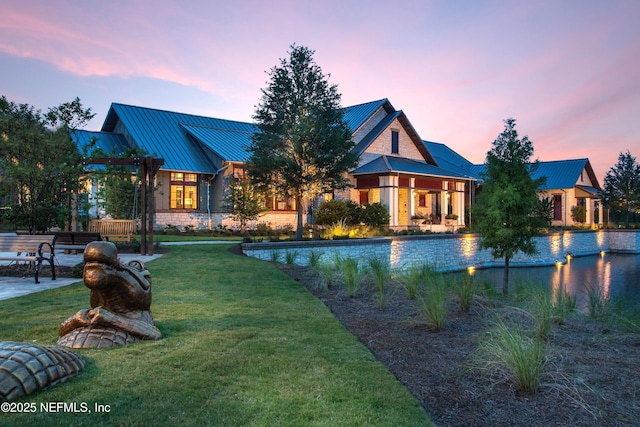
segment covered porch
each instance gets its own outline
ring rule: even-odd
[[[356,177],[356,187],[360,204],[373,203],[380,203],[388,207],[390,216],[389,225],[391,229],[400,230],[412,229],[424,231],[442,232],[453,231],[465,226],[465,181],[448,178],[411,175],[397,173],[392,175],[364,175]]]

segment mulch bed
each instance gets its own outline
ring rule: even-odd
[[[548,361],[541,379],[540,391],[534,394],[525,394],[518,391],[508,377],[498,372],[480,371],[474,357],[478,355],[479,343],[486,339],[497,312],[504,316],[509,307],[495,308],[486,299],[476,298],[468,315],[452,304],[446,326],[440,331],[431,330],[421,314],[418,303],[409,299],[397,282],[386,287],[396,290],[388,294],[389,301],[381,312],[376,305],[373,285],[364,286],[355,297],[348,297],[343,286],[321,286],[321,280],[316,271],[308,267],[277,264],[281,270],[302,284],[328,307],[338,320],[374,354],[420,402],[426,412],[437,425],[456,426],[638,426],[640,421],[640,336],[584,317],[570,317],[562,324],[555,324],[547,348]]]

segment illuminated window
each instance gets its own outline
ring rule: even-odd
[[[171,182],[170,189],[170,207],[173,209],[198,209],[198,197],[197,174],[176,172],[172,172],[170,178]]]
[[[296,210],[296,205],[294,199],[278,199],[274,197],[268,197],[265,202],[265,205],[268,210],[279,211]]]

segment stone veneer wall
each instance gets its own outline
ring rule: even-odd
[[[192,226],[197,230],[216,230],[218,226],[223,225],[230,229],[238,229],[240,224],[231,219],[228,213],[218,212],[213,212],[209,214],[205,212],[159,212],[155,214],[155,229],[162,229],[168,225],[175,226],[182,230],[185,226]],[[256,221],[249,223],[249,228],[255,228],[257,223],[266,223],[270,225],[272,229],[281,228],[291,224],[295,229],[296,221],[296,212],[288,211],[271,214],[269,213],[263,215]]]
[[[249,256],[265,260],[271,260],[274,253],[278,253],[279,261],[283,262],[287,253],[295,256],[294,264],[307,265],[311,252],[322,253],[321,261],[331,262],[336,255],[342,257],[352,257],[364,260],[375,257],[388,261],[393,269],[402,270],[414,265],[430,264],[443,271],[463,270],[470,267],[485,268],[504,265],[503,259],[494,260],[489,250],[480,250],[478,242],[480,236],[473,234],[440,234],[423,236],[408,236],[355,240],[262,243],[242,244],[243,252]],[[630,230],[600,230],[598,231],[568,231],[552,233],[535,238],[538,254],[529,256],[518,253],[511,261],[511,266],[528,266],[551,265],[559,261],[565,261],[567,255],[582,256],[597,254],[601,252],[630,253],[640,253],[640,231]]]

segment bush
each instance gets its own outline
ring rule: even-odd
[[[314,222],[318,225],[330,225],[343,222],[347,225],[353,225],[359,223],[359,215],[358,211],[359,207],[355,202],[349,201],[329,200],[322,203],[315,213]]]
[[[339,223],[349,226],[364,224],[376,228],[384,225],[388,225],[390,218],[387,207],[379,203],[367,204],[362,206],[352,201],[330,200],[322,203],[315,214],[314,222],[318,225],[331,225]]]
[[[361,208],[362,212],[362,222],[372,227],[379,227],[383,226],[388,225],[390,220],[390,216],[387,207],[379,203],[374,203],[372,204],[366,204]]]
[[[571,209],[571,216],[573,221],[579,223],[585,223],[586,221],[586,208],[583,206],[573,206]]]

